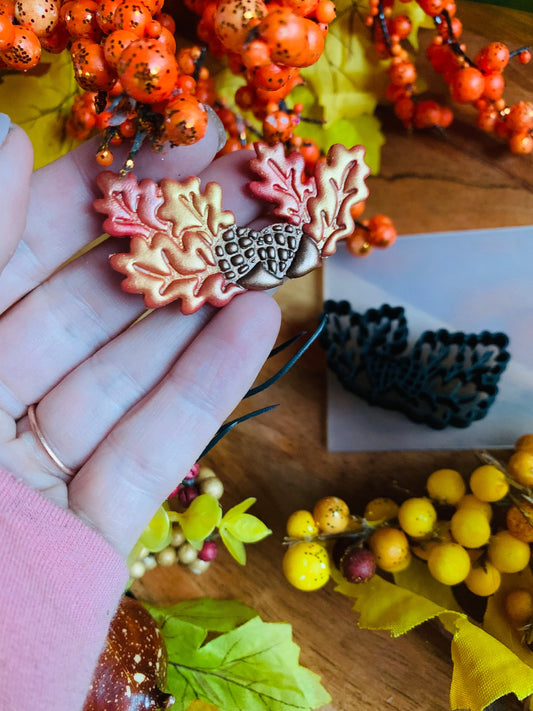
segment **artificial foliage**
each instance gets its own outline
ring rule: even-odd
[[[299,648],[292,640],[291,626],[284,623],[268,623],[263,621],[252,608],[236,601],[223,601],[206,598],[181,603],[165,609],[146,606],[158,624],[167,647],[168,659],[167,691],[174,695],[176,711],[212,711],[210,704],[220,711],[309,711],[327,704],[331,699],[320,683],[319,676],[299,664]]]

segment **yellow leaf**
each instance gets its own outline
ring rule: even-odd
[[[0,82],[0,105],[6,108],[12,121],[22,127],[28,133],[34,149],[34,165],[36,169],[54,160],[70,150],[77,144],[64,133],[64,121],[77,89],[69,53],[64,52],[59,55],[44,53],[36,72],[16,73],[3,76]]]
[[[533,693],[533,670],[504,645],[479,627],[463,618],[458,618],[451,649],[454,666],[450,694],[450,705],[453,710],[466,709],[473,711],[481,711],[497,699],[509,693],[513,693],[521,700]]]

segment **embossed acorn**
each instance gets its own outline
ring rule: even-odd
[[[170,708],[175,700],[173,696],[162,691],[166,683],[167,667],[167,657],[166,646],[155,621],[148,611],[138,602],[130,597],[124,596],[111,623],[105,649],[100,655],[83,711],[152,711]]]
[[[250,160],[249,166],[256,179],[248,183],[248,190],[254,196],[271,204],[269,216],[280,220],[261,230],[236,225],[234,213],[222,208],[222,189],[217,183],[209,182],[202,191],[198,177],[190,177],[183,184],[167,178],[158,184],[147,179],[138,182],[133,173],[124,178],[109,171],[102,172],[96,181],[104,196],[94,202],[95,210],[107,215],[102,228],[111,235],[130,238],[130,252],[111,255],[110,266],[127,277],[122,281],[122,288],[129,293],[142,294],[147,308],[156,308],[178,300],[183,314],[193,313],[206,302],[220,308],[243,291],[268,289],[305,274],[322,264],[323,260],[335,252],[337,242],[349,236],[354,230],[353,206],[367,199],[368,189],[364,181],[370,172],[364,160],[364,147],[358,146],[349,149],[339,144],[332,146],[324,162],[317,163],[313,176],[304,181],[305,161],[299,152],[286,155],[283,144],[270,145],[255,143],[256,157]]]

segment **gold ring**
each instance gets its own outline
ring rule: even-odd
[[[47,441],[38,423],[36,413],[36,404],[31,404],[28,409],[28,417],[31,430],[43,450],[59,470],[68,477],[73,477],[76,473],[76,471],[64,464]]]

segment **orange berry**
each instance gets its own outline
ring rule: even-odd
[[[13,40],[6,50],[1,52],[0,57],[10,69],[14,69],[22,71],[33,68],[39,63],[41,55],[41,46],[38,38],[32,30],[15,24]]]
[[[99,151],[96,155],[96,159],[97,163],[103,167],[109,167],[112,163],[114,159],[113,155],[111,151],[107,149],[104,149]]]
[[[417,74],[414,65],[410,62],[399,62],[399,63],[391,65],[388,72],[392,83],[399,86],[405,86],[411,84],[416,80]]]
[[[149,39],[138,39],[130,44],[121,55],[117,67],[117,72],[124,89],[132,98],[145,103],[153,103],[169,98],[175,87],[178,76],[177,62],[175,56],[168,51],[165,46],[155,40]]]
[[[126,1],[121,3],[117,8],[114,14],[114,25],[117,30],[126,30],[135,33],[138,37],[142,37],[145,33],[147,25],[152,21],[152,17],[149,11],[143,3],[130,2]]]
[[[503,42],[493,42],[482,48],[475,58],[475,63],[482,72],[488,73],[496,71],[502,72],[509,60],[509,49]]]
[[[112,67],[116,69],[122,53],[130,44],[138,39],[136,34],[129,30],[115,30],[108,35],[105,40],[103,45],[104,49],[104,56],[107,63]]]
[[[31,29],[39,37],[44,37],[49,35],[57,25],[59,18],[59,14],[60,6],[58,0],[18,0],[15,4],[15,15],[16,19],[21,26]]]
[[[101,45],[86,38],[82,38],[75,41],[72,45],[70,50],[74,68],[74,74],[77,82],[81,87],[87,91],[107,91],[114,85],[116,78],[111,68],[105,60],[104,48]]]
[[[218,39],[226,49],[238,53],[242,50],[248,32],[256,23],[266,16],[268,11],[266,6],[262,0],[221,0],[217,3],[213,16],[214,30]]]
[[[75,39],[86,38],[96,42],[100,39],[101,31],[97,21],[97,3],[93,0],[70,0],[61,7],[60,15],[70,36]]]
[[[533,434],[524,434],[515,442],[514,447],[517,450],[522,450],[527,451],[533,453]]]
[[[350,513],[348,505],[340,498],[333,496],[329,496],[321,499],[315,504],[313,511],[313,517],[320,531],[327,533],[338,533],[346,530],[350,520]]]
[[[509,460],[507,467],[508,474],[516,481],[526,487],[533,487],[533,453],[523,450],[519,450],[513,454]]]
[[[208,118],[207,112],[202,104],[195,97],[184,94],[169,101],[164,114],[164,133],[165,139],[176,145],[189,145],[197,142],[204,136],[207,128]]]
[[[348,250],[353,256],[360,257],[366,257],[374,250],[368,239],[368,231],[363,228],[357,227],[352,234],[346,238],[346,246]]]
[[[335,3],[330,0],[320,0],[316,6],[315,11],[315,17],[319,23],[325,23],[329,24],[335,19],[336,15],[336,10]]]
[[[511,534],[520,540],[530,543],[533,542],[533,505],[525,500],[520,502],[520,507],[513,505],[507,510],[506,521],[507,528]]]
[[[533,615],[533,596],[530,591],[524,588],[518,588],[510,591],[506,596],[504,604],[506,613],[509,618],[514,625],[519,628],[531,622]]]
[[[454,76],[451,85],[451,91],[453,99],[460,103],[464,103],[474,101],[482,96],[485,89],[485,79],[483,75],[479,70],[472,67],[466,67],[457,71]]]
[[[521,101],[511,107],[505,121],[508,128],[511,132],[524,132],[533,129],[533,102],[527,101]]]
[[[485,75],[485,86],[482,97],[491,100],[497,100],[502,96],[505,85],[505,81],[502,74],[499,72],[493,72],[493,73]]]
[[[0,14],[0,52],[9,48],[12,44],[15,38],[15,31],[14,26],[10,18],[5,14]]]
[[[369,542],[370,548],[376,559],[376,564],[383,570],[387,572],[399,572],[407,567],[411,560],[411,555],[409,546],[409,542],[405,533],[397,528],[388,527],[384,526],[374,531],[371,536]]]
[[[101,30],[105,33],[108,34],[116,29],[114,21],[114,14],[117,8],[124,0],[101,0],[97,3],[96,14],[96,21]]]
[[[533,150],[533,137],[529,131],[525,131],[523,132],[513,133],[509,139],[509,147],[512,153],[519,155],[523,155],[531,153]]]

